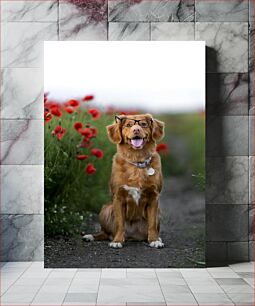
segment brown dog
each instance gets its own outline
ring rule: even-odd
[[[156,141],[160,140],[164,134],[164,123],[155,119],[149,114],[144,115],[130,115],[126,116],[122,115],[115,117],[116,122],[107,127],[108,135],[112,143],[117,144],[117,152],[113,159],[112,173],[111,177],[110,186],[112,194],[112,203],[106,205],[102,208],[99,216],[101,227],[101,231],[95,234],[82,236],[85,241],[112,239],[109,246],[113,248],[121,248],[125,240],[148,240],[150,247],[159,248],[165,247],[159,235],[159,197],[162,187],[163,176],[162,178],[160,157],[156,151]]]

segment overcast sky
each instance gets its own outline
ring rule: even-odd
[[[167,41],[157,42],[114,42],[105,41],[69,42],[44,42],[44,91],[50,93],[51,98],[63,101],[72,98],[77,98],[92,94],[96,96],[95,103],[103,107],[111,106],[119,108],[132,108],[155,112],[183,112],[204,110],[205,106],[205,43],[201,41],[191,42],[171,42]]]

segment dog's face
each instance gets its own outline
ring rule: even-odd
[[[164,133],[164,123],[155,119],[149,114],[143,114],[141,115],[121,115],[115,117],[115,122],[113,125],[107,126],[107,130],[109,138],[113,143],[121,145],[122,144],[127,145],[134,150],[141,150],[149,144],[154,144],[163,137]]]

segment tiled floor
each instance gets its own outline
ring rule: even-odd
[[[1,305],[156,305],[238,305],[243,306],[254,305],[254,263],[242,263],[218,268],[196,269],[43,269],[43,262],[10,262],[1,264]]]

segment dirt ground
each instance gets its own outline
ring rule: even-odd
[[[204,260],[205,219],[204,194],[196,189],[191,183],[191,179],[190,175],[175,177],[165,179],[164,184],[164,188],[160,198],[161,214],[161,231],[160,235],[166,247],[162,249],[152,249],[144,242],[127,242],[122,249],[109,249],[107,241],[97,242],[86,242],[82,241],[81,236],[69,237],[65,237],[45,238],[45,267],[50,268],[154,268],[187,267],[199,267],[203,266]],[[95,220],[94,224],[90,224],[90,229],[98,229],[98,224]]]

